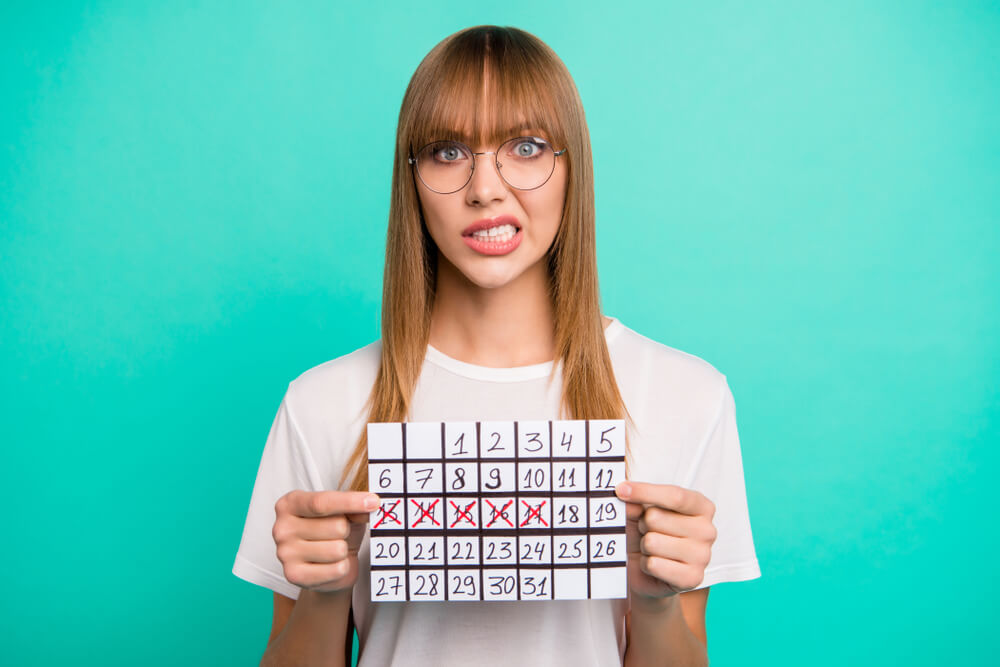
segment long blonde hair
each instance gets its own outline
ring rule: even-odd
[[[405,92],[398,120],[383,283],[381,363],[368,401],[369,422],[405,422],[427,348],[436,280],[436,248],[423,222],[418,195],[408,157],[428,142],[458,135],[472,144],[506,139],[505,130],[523,126],[543,128],[554,146],[567,148],[568,181],[563,215],[548,257],[550,293],[554,309],[556,359],[561,362],[563,377],[561,413],[564,418],[607,419],[628,417],[608,354],[601,312],[596,259],[594,190],[590,140],[580,95],[565,65],[551,49],[534,35],[513,27],[475,26],[452,34],[436,45],[418,66]],[[367,437],[364,429],[345,469],[341,483],[352,473],[350,489],[367,490]],[[484,90],[491,105],[479,104]]]

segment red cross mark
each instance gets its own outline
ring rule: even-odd
[[[440,500],[440,498],[436,499],[425,508],[422,503],[417,502],[415,499],[411,499],[411,500],[420,512],[420,516],[413,523],[410,527],[414,527],[420,524],[425,518],[429,519],[435,525],[440,526],[440,523],[434,519],[433,512],[434,507]]]
[[[453,528],[463,519],[469,522],[472,527],[476,526],[474,519],[470,516],[469,511],[475,506],[476,502],[472,501],[466,506],[464,510],[458,505],[457,505],[452,501],[448,501],[456,511],[457,517],[453,523],[448,527]]]
[[[548,525],[542,517],[540,513],[546,501],[543,501],[534,508],[523,499],[522,502],[528,510],[528,514],[524,521],[520,524],[522,528],[529,523],[534,516],[540,523],[547,527]]]
[[[396,502],[387,510],[385,505],[381,505],[379,509],[380,513],[380,517],[373,527],[374,528],[378,528],[387,518],[398,525],[402,526],[402,523],[399,518],[395,513],[395,509],[402,500],[396,500]]]
[[[514,501],[512,500],[508,501],[499,511],[489,500],[485,500],[492,510],[492,514],[490,522],[486,526],[487,528],[491,527],[496,522],[498,518],[502,518],[510,527],[514,527],[514,525],[509,519],[507,510]]]

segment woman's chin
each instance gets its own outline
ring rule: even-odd
[[[500,289],[508,286],[514,283],[521,273],[506,271],[508,272],[495,271],[485,272],[481,271],[473,272],[463,273],[467,281],[476,287],[489,290]]]

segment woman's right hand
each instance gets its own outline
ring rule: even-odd
[[[278,558],[282,563],[286,579],[295,586],[320,592],[336,592],[352,587],[359,573],[357,553],[364,536],[369,514],[378,507],[378,496],[367,492],[337,491],[313,492],[294,490],[281,497],[275,504],[276,519],[272,531]]]

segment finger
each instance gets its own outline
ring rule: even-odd
[[[637,503],[625,502],[627,520],[632,521],[637,521],[641,516],[645,508],[644,505]]]
[[[649,556],[655,556],[705,568],[709,563],[711,555],[711,546],[704,542],[685,538],[680,538],[660,533],[650,532],[641,537],[639,548],[642,554]]]
[[[666,510],[656,507],[648,507],[637,523],[639,533],[643,535],[649,532],[655,532],[673,536],[714,542],[717,532],[712,522],[703,516],[690,516]]]
[[[638,522],[633,520],[627,520],[626,525],[626,539],[627,551],[631,553],[635,553],[639,551],[640,540],[642,536],[639,531]]]
[[[640,503],[654,505],[688,515],[711,515],[714,511],[714,505],[703,495],[696,491],[673,485],[656,484],[632,481],[619,483],[616,489],[617,495],[623,500],[634,503]]]
[[[295,531],[300,539],[310,541],[343,540],[349,537],[352,525],[344,515],[333,516],[306,518],[295,517]]]
[[[690,590],[700,585],[704,577],[704,571],[698,567],[669,559],[652,556],[641,556],[640,561],[640,569],[645,573],[668,584],[678,592]]]
[[[313,587],[322,585],[349,577],[356,566],[351,559],[343,559],[333,563],[316,563],[300,562],[285,568],[285,574],[289,582],[301,587]]]
[[[324,541],[300,542],[297,547],[299,556],[304,562],[321,564],[338,562],[347,558],[350,553],[349,547],[347,541],[343,540],[328,540]]]
[[[350,523],[350,534],[347,539],[348,547],[350,553],[355,554],[360,550],[360,547],[367,533],[367,526],[362,523]]]
[[[364,492],[342,491],[324,491],[320,492],[291,492],[290,498],[292,513],[300,517],[318,517],[339,514],[357,514],[371,512],[378,506],[379,500],[375,494]]]

